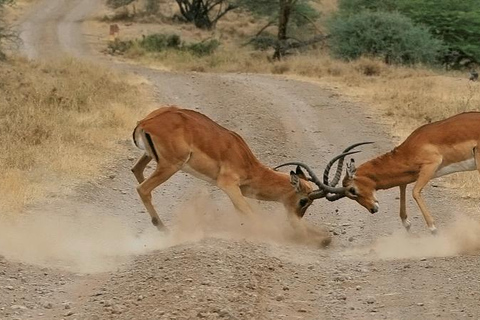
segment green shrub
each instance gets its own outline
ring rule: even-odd
[[[158,52],[163,51],[169,48],[178,49],[181,47],[182,43],[180,36],[173,34],[168,35],[162,34],[150,34],[152,35],[145,36],[140,40],[138,42],[141,47],[148,51],[153,52]]]
[[[206,56],[211,54],[219,47],[220,43],[218,40],[214,39],[210,39],[210,40],[184,45],[184,49],[188,51],[194,55],[201,57],[202,56]]]
[[[133,41],[124,41],[117,39],[115,39],[115,40],[109,43],[108,46],[108,53],[113,54],[123,54],[133,46]]]
[[[411,65],[419,63],[434,64],[444,50],[442,42],[434,38],[425,27],[417,26],[408,18],[398,13],[364,11],[357,14],[348,16],[338,15],[330,22],[329,26],[331,37],[329,42],[334,55],[347,60],[353,60],[364,56],[381,57],[386,63],[405,64]]]
[[[275,36],[271,35],[260,35],[260,36],[253,38],[250,42],[250,43],[253,47],[256,50],[265,51],[269,49],[274,48],[277,43],[277,40]]]
[[[107,0],[106,2],[107,6],[112,7],[110,8],[116,9],[120,7],[128,5],[135,1],[136,0]]]
[[[397,0],[339,0],[338,5],[339,11],[343,14],[356,14],[364,10],[379,11],[393,11],[398,10],[399,5]]]
[[[150,34],[152,35],[145,36],[140,40],[136,40],[139,46],[147,51],[152,52],[161,52],[170,49],[188,52],[196,56],[205,56],[211,54],[219,47],[220,43],[217,39],[212,39],[199,42],[189,43],[184,43],[178,35],[174,34],[167,35],[163,34]]]

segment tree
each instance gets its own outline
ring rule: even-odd
[[[275,49],[273,59],[280,59],[287,54],[289,49],[298,48],[321,41],[326,37],[322,35],[305,40],[293,39],[291,32],[293,27],[300,28],[306,25],[313,25],[317,33],[318,29],[315,25],[314,21],[318,18],[319,14],[316,10],[311,7],[308,0],[237,0],[238,5],[247,9],[255,15],[262,17],[266,17],[268,20],[267,24],[257,33],[256,38],[259,38],[262,33],[269,27],[274,25],[278,27],[276,41],[266,41],[262,38],[262,42],[272,45]],[[307,32],[301,32],[304,34]]]
[[[364,11],[354,15],[344,16],[338,16],[330,22],[329,28],[331,39],[329,43],[333,54],[344,59],[351,60],[366,56],[381,57],[387,64],[406,64],[411,65],[419,63],[434,64],[443,51],[443,45],[441,41],[434,38],[426,28],[414,24],[412,20],[405,16],[398,13]]]
[[[444,41],[448,45],[449,51],[445,58],[444,63],[458,69],[463,64],[468,65],[473,63],[477,65],[480,61],[480,2],[477,0],[464,0],[460,1],[452,0],[433,1],[421,0],[402,0],[399,10],[404,14],[410,17],[414,21],[428,26],[433,34]]]
[[[194,23],[197,28],[204,29],[213,29],[221,18],[230,11],[235,9],[239,6],[228,0],[176,0],[182,16],[186,21]]]

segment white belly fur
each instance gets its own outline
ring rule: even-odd
[[[470,171],[477,170],[475,160],[472,156],[472,158],[464,161],[451,164],[443,167],[436,171],[435,178],[438,177],[450,174],[455,172]]]

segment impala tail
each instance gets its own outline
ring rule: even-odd
[[[145,151],[148,156],[157,160],[158,162],[158,156],[156,151],[151,137],[144,129],[139,126],[141,125],[137,125],[134,130],[132,134],[133,142],[136,147],[140,149]]]

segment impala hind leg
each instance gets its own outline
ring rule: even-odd
[[[159,162],[155,171],[145,180],[141,184],[137,186],[137,191],[148,212],[151,217],[152,224],[157,227],[158,230],[163,231],[167,229],[160,219],[157,213],[152,204],[152,197],[151,192],[158,186],[169,179],[171,176],[179,170],[177,166],[167,165],[161,165]]]
[[[433,178],[436,171],[439,165],[439,164],[435,163],[423,167],[419,174],[419,176],[413,189],[413,196],[422,213],[428,227],[432,234],[437,234],[437,229],[435,225],[434,220],[428,209],[422,196],[421,195],[422,190],[429,181]]]
[[[406,185],[401,185],[400,188],[400,217],[403,225],[407,231],[409,231],[411,226],[411,222],[408,218],[406,211]]]
[[[153,158],[146,154],[148,153],[144,153],[137,161],[134,165],[131,170],[135,176],[139,184],[140,184],[145,180],[144,175],[144,171],[146,167],[148,164],[152,159]]]

